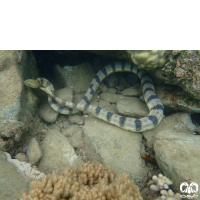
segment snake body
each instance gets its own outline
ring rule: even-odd
[[[55,98],[53,85],[46,79],[42,78],[39,78],[35,80],[29,79],[24,82],[27,86],[36,88],[39,87],[48,94],[48,100],[52,108],[56,111],[62,114],[70,114],[75,113],[79,111],[86,111],[92,114],[96,117],[111,124],[113,124],[123,129],[135,132],[141,132],[152,129],[159,124],[162,119],[164,115],[164,107],[160,99],[157,97],[151,78],[148,73],[144,70],[140,69],[132,63],[124,61],[120,61],[122,62],[118,62],[111,64],[107,65],[103,68],[96,74],[89,87],[83,99],[79,103],[75,103],[64,101],[56,97]],[[148,107],[150,112],[148,116],[140,119],[131,118],[118,115],[107,111],[99,107],[94,106],[89,104],[89,103],[93,96],[101,81],[107,76],[112,73],[117,72],[128,72],[136,73],[141,80],[142,88],[144,96],[144,99]]]

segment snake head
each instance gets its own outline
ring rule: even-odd
[[[37,88],[41,87],[41,86],[37,80],[32,79],[28,79],[24,81],[24,84],[29,87],[33,88]]]

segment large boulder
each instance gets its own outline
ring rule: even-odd
[[[174,189],[179,191],[181,182],[186,182],[186,180],[191,180],[199,185],[200,185],[200,167],[199,169],[200,163],[200,138],[198,135],[194,135],[184,132],[178,132],[174,129],[164,130],[159,132],[156,136],[154,143],[153,142],[157,162],[164,174],[174,182]]]
[[[125,172],[129,174],[131,178],[135,180],[136,184],[145,183],[147,176],[147,169],[144,161],[141,157],[142,135],[139,133],[135,133],[127,131],[115,126],[100,120],[90,115],[85,121],[85,125],[83,127],[83,131],[84,135],[86,152],[89,159],[94,162],[96,161],[102,163],[109,168],[115,168],[116,171],[121,172]]]
[[[30,88],[24,86],[23,81],[30,78],[38,78],[38,72],[36,68],[36,64],[35,59],[31,51],[0,51],[0,89],[1,87],[0,97],[0,149],[5,151],[10,149],[14,144],[15,141],[19,141],[21,137],[22,133],[26,132],[30,126],[30,122],[34,113],[37,103],[37,99],[32,92]]]

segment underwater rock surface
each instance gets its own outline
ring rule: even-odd
[[[200,138],[196,135],[192,135],[185,132],[178,132],[173,129],[168,130],[163,130],[157,134],[154,143],[154,148],[157,162],[159,166],[162,170],[166,176],[173,180],[175,189],[179,192],[180,187],[180,183],[184,182],[190,179],[200,185],[200,167],[199,169],[200,163]]]
[[[0,131],[4,150],[9,150],[13,158],[29,159],[29,162],[36,165],[42,172],[49,173],[55,170],[61,171],[66,169],[73,168],[84,162],[91,161],[98,161],[108,167],[114,168],[119,172],[126,172],[133,178],[141,190],[148,191],[147,182],[153,175],[162,170],[166,176],[172,179],[175,184],[175,188],[179,190],[179,183],[185,179],[191,179],[200,184],[198,178],[195,178],[195,174],[199,174],[198,166],[200,157],[198,148],[199,144],[198,139],[199,135],[193,135],[197,128],[192,122],[190,113],[200,113],[199,100],[190,95],[186,91],[187,85],[194,81],[194,85],[198,86],[197,76],[197,72],[193,73],[193,69],[198,66],[198,58],[195,62],[191,61],[193,68],[189,68],[189,59],[184,60],[187,51],[166,51],[164,55],[167,59],[165,64],[161,68],[150,71],[155,85],[157,94],[164,104],[166,117],[162,120],[160,124],[153,129],[142,133],[135,133],[124,130],[102,121],[98,119],[86,112],[79,112],[74,115],[62,115],[54,112],[47,101],[47,94],[37,96],[46,108],[39,107],[40,117],[44,120],[40,120],[38,115],[33,118],[23,115],[24,118],[20,118],[12,119],[22,123],[19,129],[14,129],[10,132],[10,127],[5,125],[6,134]],[[100,84],[99,88],[95,93],[90,104],[104,108],[109,111],[124,116],[142,117],[148,115],[148,110],[146,104],[140,100],[142,94],[141,85],[136,77],[131,73],[119,73],[107,78]],[[78,103],[83,97],[98,67],[102,69],[101,63],[106,63],[99,58],[94,62],[80,63],[73,66],[63,64],[62,70],[59,65],[56,65],[57,74],[46,75],[53,84],[56,88],[62,88],[56,91],[61,99]],[[39,108],[32,106],[28,107],[29,103],[37,100],[33,94],[32,90],[29,90],[25,87],[20,86],[22,104],[27,111],[37,110]],[[25,127],[24,132],[33,124],[29,122],[33,119],[34,127],[25,133],[18,144],[13,146],[15,140],[20,139],[21,127]],[[145,154],[156,159],[158,165],[149,162],[140,157]],[[173,86],[165,85],[153,75],[159,72],[164,76],[160,78],[169,84],[174,84]],[[1,173],[7,173],[4,177],[2,174],[2,180],[10,181],[9,171],[3,169]],[[151,192],[148,199],[144,191],[143,196],[145,200],[153,200]],[[29,153],[23,150],[23,146],[29,144]],[[30,52],[23,51],[22,57],[26,55],[31,57]],[[198,51],[192,51],[191,55],[198,57]],[[19,180],[13,179],[12,188]],[[187,68],[186,73],[181,71],[186,64]],[[131,60],[130,55],[126,50],[127,59]],[[31,138],[35,138],[34,145],[31,145]],[[17,84],[11,86],[17,90],[19,85]],[[8,117],[10,126],[12,126],[12,120]],[[17,55],[21,55],[19,51],[12,53]],[[30,70],[31,65],[27,65],[27,69],[22,70]],[[0,192],[0,198],[5,194]],[[30,78],[37,78],[31,74]],[[182,90],[179,84],[184,85]],[[189,82],[184,83],[184,78]],[[31,98],[28,100],[29,92]],[[68,85],[68,88],[61,87]],[[190,77],[194,75],[194,80]],[[23,82],[23,78],[18,79]],[[10,191],[10,195],[15,198]],[[22,120],[26,118],[27,122]]]
[[[16,166],[6,161],[6,155],[3,153],[5,152],[0,151],[0,199],[10,200],[19,199],[22,194],[28,189],[29,181],[30,180],[26,180],[17,170]]]
[[[132,179],[133,177],[137,185],[148,177],[146,177],[147,170],[143,161],[140,155],[142,138],[142,134],[135,133],[121,129],[115,126],[102,121],[92,116],[90,116],[85,120],[85,124],[83,128],[86,152],[90,160],[94,162],[97,161],[104,164],[108,167],[114,167],[116,171],[121,172],[125,172],[129,174]]]
[[[163,66],[163,68],[155,70],[154,75],[158,78],[164,81],[165,84],[169,84],[178,86],[180,87],[192,97],[196,98],[196,99],[200,100],[200,55],[199,51],[193,51],[189,50],[177,51],[173,50],[175,51],[166,51],[165,55],[169,58],[168,59],[167,63]]]
[[[36,68],[36,62],[34,57],[30,51],[0,51],[0,89],[1,87],[0,98],[0,149],[5,151],[10,149],[14,145],[15,141],[19,141],[22,134],[30,128],[30,124],[37,105],[37,99],[30,88],[24,86],[23,81],[26,79],[38,76],[38,72]]]

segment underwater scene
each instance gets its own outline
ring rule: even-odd
[[[93,50],[89,51],[73,50],[35,50],[31,51],[17,50],[0,51],[0,200],[163,200],[200,199],[200,50],[113,50],[109,51]]]

